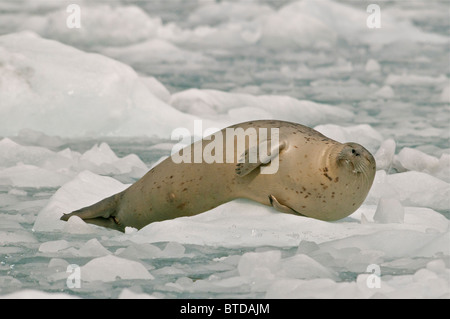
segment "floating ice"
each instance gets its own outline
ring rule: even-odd
[[[144,293],[137,293],[132,291],[132,290],[125,288],[125,290],[124,288],[120,294],[119,293],[118,299],[154,299],[158,297]]]
[[[387,78],[385,83],[389,85],[414,86],[434,86],[443,83],[448,80],[446,76],[440,74],[438,77],[434,77],[418,75],[411,74],[411,75],[406,74],[398,75],[390,74]]]
[[[439,210],[447,210],[450,206],[450,184],[439,179],[424,173],[413,171],[389,175],[387,177],[387,182],[392,185],[398,194],[403,205],[411,206],[428,207]]]
[[[155,258],[161,256],[161,249],[151,244],[146,243],[140,244],[132,243],[123,249],[117,250],[115,254],[120,257],[131,259],[135,259],[137,260],[142,259]],[[179,246],[183,246],[180,243]]]
[[[415,171],[427,173],[450,183],[450,154],[443,154],[439,159],[424,153],[416,149],[409,148],[405,147],[393,159],[393,167],[402,172],[407,171]]]
[[[145,77],[141,76],[140,79],[144,84],[150,91],[153,94],[158,98],[163,101],[167,103],[169,103],[170,97],[171,95],[168,89],[159,81],[154,77],[148,76]]]
[[[32,165],[18,164],[18,165],[1,170],[0,171],[0,185],[11,185],[15,187],[31,187],[35,188],[46,187],[57,187],[65,183],[70,180],[70,176],[65,175]]]
[[[123,64],[100,55],[86,53],[54,41],[48,40],[31,33],[20,33],[0,36],[0,65],[3,65],[0,81],[9,85],[0,87],[0,135],[11,135],[17,133],[23,128],[38,130],[47,134],[64,136],[105,135],[114,135],[131,136],[142,135],[151,136],[155,135],[167,138],[175,127],[185,126],[195,118],[181,113],[154,96],[131,68]],[[40,110],[37,114],[36,109]]]
[[[184,112],[213,119],[221,118],[226,118],[228,123],[234,123],[243,122],[246,120],[267,119],[269,118],[296,122],[309,126],[325,122],[332,118],[336,120],[352,119],[352,113],[337,107],[324,104],[315,103],[310,101],[300,100],[287,96],[271,96],[267,95],[259,96],[254,96],[249,94],[235,93],[230,93],[213,90],[206,90],[190,89],[172,95],[171,100],[171,105]]]
[[[42,291],[31,289],[25,289],[23,290],[4,295],[0,295],[0,299],[79,299],[79,297],[71,295],[64,293],[50,293]]]
[[[5,137],[0,143],[0,185],[13,185],[17,187],[54,187],[59,186],[65,183],[78,173],[84,170],[88,170],[95,173],[107,175],[126,176],[129,178],[140,178],[148,171],[148,167],[134,154],[130,154],[122,158],[117,157],[108,144],[102,143],[99,145],[95,145],[89,150],[82,154],[66,149],[59,152],[54,152],[42,147],[28,146],[22,146]],[[7,168],[1,169],[2,165]]]
[[[142,64],[143,62],[150,63],[150,65],[157,65],[158,63],[185,64],[194,69],[197,64],[210,61],[200,53],[188,51],[183,49],[181,49],[174,44],[163,39],[151,39],[146,41],[137,43],[128,46],[112,47],[101,49],[101,52],[107,56],[111,57],[132,66]],[[144,78],[140,79],[149,87],[150,91],[158,97],[163,97],[163,101],[168,102],[166,88],[160,83]]]
[[[385,171],[379,170],[376,174],[374,182],[366,200],[367,203],[376,204],[381,197],[393,197],[399,199],[403,206],[410,206],[429,207],[438,210],[445,210],[449,208],[450,188],[450,184],[428,174],[414,171],[388,175]]]
[[[96,238],[93,238],[85,243],[78,251],[76,255],[78,256],[85,257],[99,256],[103,256],[111,254],[111,252],[104,247]]]
[[[405,215],[404,209],[400,201],[394,198],[380,198],[374,217],[373,216],[374,221],[381,223],[403,223],[404,219],[404,213]]]
[[[372,59],[370,59],[366,62],[365,69],[368,72],[379,72],[381,68],[379,64],[376,60]]]
[[[356,126],[344,127],[332,124],[324,124],[313,128],[326,136],[335,140],[342,143],[350,142],[354,142],[358,143],[362,145],[370,151],[372,151],[378,148],[383,139],[382,135],[374,129],[369,125],[365,124],[358,125]]]
[[[194,26],[205,25],[213,26],[216,25],[221,25],[225,23],[237,21],[247,21],[264,15],[273,13],[273,9],[266,5],[257,3],[249,2],[215,2],[211,3],[208,3],[198,8],[190,14],[187,20],[189,24]]]
[[[130,154],[123,158],[118,158],[106,142],[99,145],[95,145],[89,150],[84,153],[80,158],[80,170],[85,169],[96,173],[105,175],[112,174],[118,175],[121,174],[127,174],[131,177],[140,178],[148,171],[148,167],[134,154]]]
[[[108,282],[117,280],[118,278],[123,279],[133,279],[150,280],[154,278],[146,269],[142,264],[138,262],[117,257],[109,254],[108,256],[100,257],[93,259],[83,266],[81,268],[81,279],[88,282],[95,281],[101,281]]]
[[[69,247],[69,243],[65,240],[57,240],[55,241],[50,241],[43,243],[39,246],[39,251],[43,253],[54,253],[67,248]]]
[[[273,273],[279,270],[281,266],[280,259],[281,261],[281,252],[277,250],[273,251],[264,252],[256,253],[245,253],[241,258],[237,267],[240,275],[243,276],[250,276],[252,277],[257,276],[261,276],[262,272],[266,273]]]
[[[353,42],[358,41],[372,45],[378,44],[381,45],[391,43],[397,41],[403,41],[407,40],[415,42],[444,43],[446,39],[442,36],[423,32],[407,21],[401,21],[393,17],[390,12],[382,11],[382,23],[381,28],[376,29],[377,32],[367,26],[367,20],[370,15],[366,11],[337,2],[326,0],[322,1],[306,0],[296,2],[287,5],[279,11],[288,10],[298,14],[307,15],[308,17],[317,19],[332,32],[344,38],[348,41]]]
[[[158,29],[161,25],[161,19],[149,17],[143,10],[135,6],[87,5],[82,5],[82,27],[75,30],[67,27],[66,22],[67,14],[64,7],[49,14],[43,18],[44,22],[42,26],[35,29],[43,36],[59,40],[69,44],[77,44],[85,47],[110,45],[111,46],[121,46],[141,41],[155,36]]]
[[[338,279],[337,275],[307,255],[303,254],[298,254],[291,257],[282,260],[282,264],[281,269],[279,274],[283,277],[292,278],[302,279],[325,278],[330,278],[334,280]]]
[[[384,170],[389,171],[390,167],[391,168],[395,153],[396,145],[395,141],[392,139],[388,139],[384,141],[383,141],[380,147],[374,155],[376,162],[376,166],[378,170]]]
[[[75,234],[85,234],[94,233],[95,229],[89,225],[85,223],[82,219],[77,216],[72,216],[66,223],[63,228],[62,231],[66,233]]]
[[[8,138],[3,138],[5,139],[0,140],[0,167],[8,167],[16,165],[19,161],[25,164],[36,165],[42,165],[44,161],[54,156],[54,152],[53,152],[48,149],[43,147],[29,146],[23,146],[15,142]]]
[[[446,84],[442,90],[441,94],[439,98],[441,102],[448,103],[450,103],[450,84]]]
[[[395,93],[391,86],[387,85],[385,85],[376,92],[375,93],[376,96],[387,99],[392,99],[395,95]]]
[[[14,231],[0,231],[0,244],[1,246],[11,244],[36,243],[37,241],[33,235],[23,230],[20,231],[16,230]]]

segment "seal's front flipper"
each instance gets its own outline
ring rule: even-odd
[[[245,150],[245,152],[241,155],[235,170],[237,175],[241,177],[246,176],[254,170],[262,165],[266,165],[273,160],[279,155],[280,151],[286,147],[286,141],[281,141],[272,145],[271,140],[265,140],[258,145]]]
[[[301,216],[305,216],[295,210],[289,207],[279,203],[277,199],[272,195],[269,195],[269,200],[271,205],[277,210],[284,213],[297,215]]]
[[[60,219],[64,221],[68,221],[71,216],[77,216],[84,220],[87,223],[89,223],[104,227],[110,228],[124,232],[125,226],[120,224],[120,223],[115,215],[118,201],[120,194],[116,194],[90,206],[81,209],[68,214],[64,214]]]

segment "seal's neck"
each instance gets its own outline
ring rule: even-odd
[[[338,161],[337,159],[342,148],[340,144],[335,144],[328,148],[326,148],[320,157],[322,159],[323,163],[322,165],[325,167],[333,169],[337,169],[339,165],[338,166]]]

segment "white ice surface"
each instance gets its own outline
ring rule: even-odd
[[[127,240],[138,243],[151,243],[169,241],[173,241],[181,243],[230,247],[267,245],[280,246],[296,246],[303,240],[312,241],[319,243],[326,241],[344,238],[350,235],[363,235],[391,229],[398,229],[398,225],[383,217],[383,225],[378,225],[371,222],[364,224],[361,215],[365,215],[364,220],[373,220],[377,205],[364,205],[348,218],[342,221],[331,223],[318,220],[279,213],[269,207],[245,200],[234,200],[200,215],[153,223],[136,232],[117,236],[118,241]],[[73,180],[60,188],[39,215],[34,226],[35,231],[61,231],[66,223],[59,221],[63,212],[69,212],[82,207],[87,206],[123,190],[128,186],[107,177],[103,177],[87,172],[83,172]],[[448,230],[448,222],[442,215],[427,208],[405,207],[405,213],[404,222],[401,229],[422,232],[431,231],[444,232]],[[392,192],[391,196],[395,197],[396,193]],[[389,210],[383,214],[390,214]]]
[[[230,93],[214,90],[206,90],[190,89],[172,95],[170,102],[174,107],[181,111],[206,118],[217,119],[225,119],[229,123],[242,122],[259,118],[264,119],[276,119],[289,121],[300,122],[311,126],[323,122],[330,117],[336,117],[337,120],[349,119],[353,116],[351,112],[333,106],[301,100],[286,96],[276,96],[272,95],[268,96],[254,96],[249,94],[237,93]]]
[[[0,74],[0,81],[5,84],[0,87],[0,134],[4,135],[17,134],[20,128],[34,129],[51,135],[72,136],[114,135],[129,136],[143,135],[150,136],[168,136],[173,129],[193,120],[193,116],[181,113],[156,97],[147,87],[133,69],[126,65],[101,55],[86,53],[55,41],[44,39],[32,33],[19,33],[0,36],[0,64],[3,70]],[[166,121],[172,118],[172,126]]]

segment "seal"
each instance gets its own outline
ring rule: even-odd
[[[153,168],[140,179],[125,190],[88,207],[64,215],[60,218],[66,222],[71,216],[77,215],[86,222],[122,231],[128,226],[140,229],[149,223],[202,213],[234,199],[244,198],[274,207],[277,211],[329,221],[341,219],[353,213],[364,201],[373,182],[376,170],[376,163],[371,153],[358,143],[340,143],[327,137],[311,128],[295,123],[271,120],[259,120],[236,124],[215,133],[182,149]],[[204,155],[199,163],[197,154]]]

